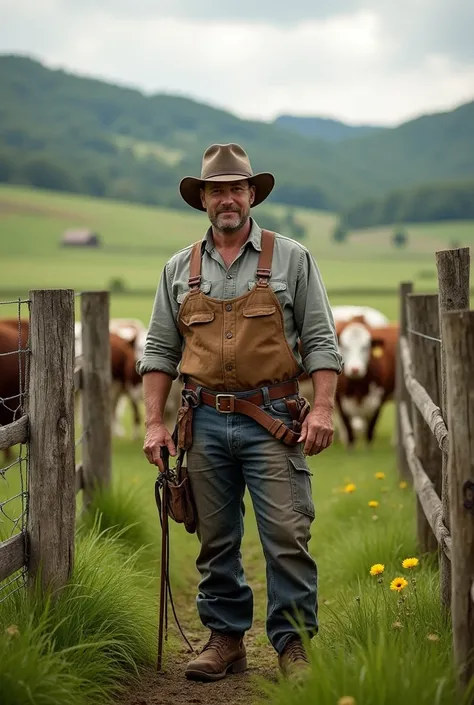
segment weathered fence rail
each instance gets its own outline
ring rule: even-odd
[[[76,493],[83,489],[83,501],[86,506],[96,487],[109,484],[111,471],[111,372],[109,338],[109,292],[85,292],[81,294],[82,354],[76,360],[75,349],[74,291],[60,290],[32,290],[29,295],[30,315],[28,323],[29,351],[29,381],[25,412],[18,420],[0,428],[0,450],[5,450],[20,443],[28,445],[28,510],[25,530],[0,543],[0,582],[26,567],[29,584],[41,579],[43,588],[60,588],[71,575],[74,559],[74,535],[76,516]],[[81,398],[82,436],[75,442],[75,398],[79,393]],[[81,445],[82,461],[76,464],[76,450]]]
[[[440,600],[443,607],[451,609],[454,653],[461,686],[465,686],[474,675],[474,361],[474,311],[469,311],[470,248],[436,252],[439,294],[414,294],[412,282],[400,284],[400,332],[396,390],[399,470],[401,476],[406,477],[409,470],[417,498],[417,527],[419,548],[424,553],[438,550],[440,574]]]

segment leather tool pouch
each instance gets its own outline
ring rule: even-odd
[[[183,523],[188,533],[195,533],[196,529],[196,511],[186,466],[182,465],[184,452],[180,450],[176,466],[174,472],[176,476],[176,481],[168,482],[167,505],[169,517],[177,523]]]
[[[161,451],[167,482],[166,503],[169,517],[177,523],[183,523],[188,533],[196,533],[196,520],[197,514],[188,474],[187,467],[183,464],[185,455],[192,442],[192,429],[193,407],[185,403],[179,408],[176,426],[172,435],[173,439],[178,451],[177,461],[174,468],[169,469],[169,450],[164,446]],[[161,512],[161,499],[157,487],[155,493],[158,508]]]
[[[299,395],[296,399],[286,399],[284,400],[292,419],[292,424],[291,428],[294,432],[299,434],[301,431],[302,425],[310,410],[310,405],[307,399]]]

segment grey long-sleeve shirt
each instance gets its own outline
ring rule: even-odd
[[[308,249],[291,239],[276,233],[270,283],[281,305],[284,314],[285,334],[297,360],[308,375],[319,369],[333,369],[339,374],[342,370],[342,358],[339,352],[332,312],[318,266]],[[192,245],[176,253],[165,265],[157,289],[143,356],[137,363],[137,370],[141,375],[153,371],[162,371],[176,379],[184,341],[177,324],[180,305],[188,291],[188,280]],[[203,240],[202,272],[201,290],[215,298],[228,299],[242,295],[255,285],[257,264],[261,246],[261,229],[252,217],[250,234],[237,257],[228,270],[214,244],[210,227]],[[302,361],[298,348],[298,338],[301,338],[305,356]]]

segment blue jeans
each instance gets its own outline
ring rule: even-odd
[[[201,621],[208,629],[241,635],[251,627],[253,616],[253,594],[245,579],[240,550],[243,533],[244,491],[247,486],[252,501],[266,563],[267,593],[267,635],[275,650],[280,654],[289,639],[297,632],[286,613],[300,621],[311,638],[317,631],[317,567],[308,550],[310,528],[315,512],[312,498],[310,472],[300,444],[293,447],[286,446],[250,417],[236,413],[224,414],[207,405],[201,404],[194,409],[193,444],[188,453],[188,471],[198,514],[197,534],[200,541],[200,550],[196,563],[201,576],[197,604]],[[289,424],[291,420],[283,400],[277,400],[262,409]]]

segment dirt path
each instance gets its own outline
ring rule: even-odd
[[[120,705],[187,705],[192,704],[201,705],[252,705],[258,696],[263,697],[257,678],[275,680],[277,675],[274,652],[267,647],[258,645],[259,638],[249,633],[246,641],[249,664],[249,670],[242,674],[234,674],[214,683],[203,683],[195,681],[189,681],[185,678],[184,671],[190,656],[184,648],[169,654],[163,672],[150,671],[145,673],[139,690],[133,689],[120,701]],[[203,639],[193,640],[203,643]]]
[[[252,628],[247,634],[245,640],[249,669],[244,673],[230,675],[220,681],[208,683],[187,680],[184,674],[186,665],[192,656],[175,626],[170,606],[169,611],[169,645],[165,645],[165,662],[162,670],[158,673],[154,668],[144,673],[139,689],[132,688],[118,701],[117,705],[239,705],[253,705],[258,699],[263,700],[263,692],[259,682],[263,679],[276,681],[278,677],[277,655],[269,643],[265,633],[265,624],[263,618],[259,617],[257,608]],[[209,633],[200,623],[195,606],[195,592],[175,594],[176,609],[183,631],[197,653],[208,639]],[[253,590],[256,604],[260,609],[266,605],[265,585],[258,573],[262,568],[261,560],[251,550],[247,560],[246,576]]]

